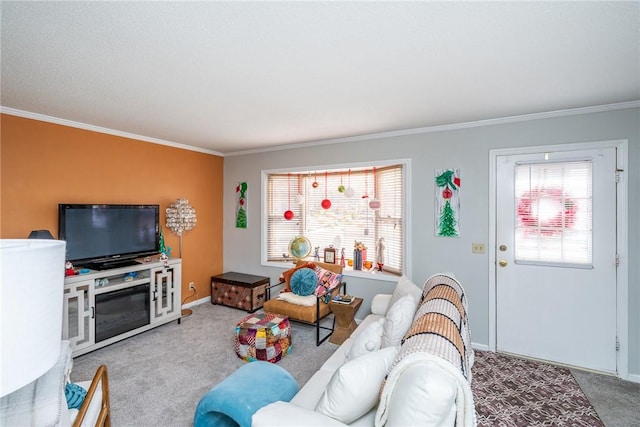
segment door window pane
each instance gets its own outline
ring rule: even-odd
[[[590,268],[592,261],[592,160],[567,162],[531,164],[518,164],[515,168],[515,261],[522,263],[552,263],[567,264]]]

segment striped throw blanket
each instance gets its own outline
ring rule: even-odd
[[[381,388],[380,401],[376,416],[376,425],[385,425],[388,414],[387,408],[396,383],[408,367],[417,364],[436,366],[443,371],[448,373],[458,389],[456,400],[456,426],[476,426],[476,419],[471,388],[473,353],[468,322],[468,304],[464,290],[457,280],[447,274],[438,274],[429,278],[424,285],[422,296],[412,324],[402,341],[401,348]]]
[[[458,281],[448,275],[438,274],[429,278],[424,285],[422,297],[412,325],[404,337],[400,354],[395,362],[399,361],[401,355],[419,351],[426,351],[444,359],[460,370],[470,384],[472,377],[471,368],[473,364],[473,352],[468,321],[468,303],[464,290]]]

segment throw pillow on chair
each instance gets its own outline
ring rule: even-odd
[[[293,273],[290,280],[291,290],[293,293],[303,296],[307,296],[313,294],[316,289],[318,279],[315,273],[315,271],[310,268],[301,268]]]

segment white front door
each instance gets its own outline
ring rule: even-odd
[[[500,351],[606,372],[616,372],[616,147],[583,150],[497,156],[496,171],[496,349]]]

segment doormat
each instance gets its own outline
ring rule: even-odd
[[[604,425],[569,370],[566,368],[486,351],[476,351],[474,364],[472,370],[472,389],[477,416],[478,426],[575,426],[598,427]]]

